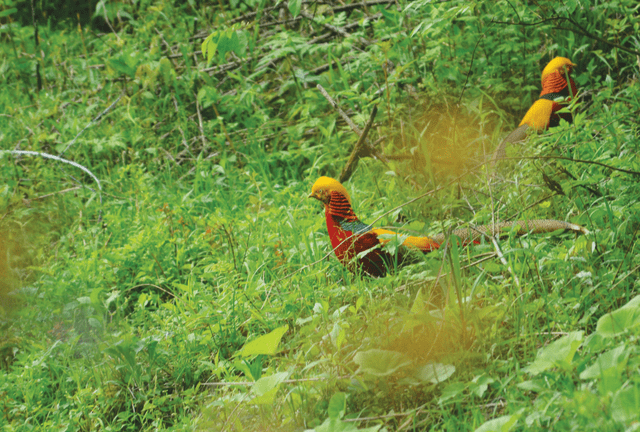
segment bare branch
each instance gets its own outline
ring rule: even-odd
[[[368,134],[377,114],[377,105],[374,105],[372,112],[363,132],[362,133],[353,150],[347,163],[343,169],[339,179],[340,182],[344,182],[350,178],[357,165],[359,160],[362,155],[370,153],[365,144]]]

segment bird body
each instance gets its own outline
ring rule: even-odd
[[[324,202],[326,223],[331,243],[338,260],[353,271],[353,261],[356,256],[369,250],[367,254],[358,258],[360,265],[365,273],[374,276],[385,276],[387,268],[395,263],[404,262],[412,248],[426,253],[438,248],[439,244],[426,237],[406,237],[396,258],[379,247],[390,241],[390,236],[398,234],[392,231],[381,229],[375,229],[359,220],[352,209],[349,195],[344,187],[337,181],[328,177],[320,177],[312,187],[312,192],[310,196]]]
[[[399,234],[391,230],[375,229],[359,220],[352,208],[349,195],[343,185],[330,177],[321,177],[313,184],[310,198],[316,198],[324,204],[327,229],[333,249],[339,261],[353,272],[359,266],[363,272],[371,276],[380,277],[386,275],[387,269],[410,261],[413,253],[418,252],[427,253],[437,249],[446,241],[446,236],[442,234],[432,237],[403,236],[403,241],[395,256],[380,247]],[[561,229],[585,233],[585,229],[577,225],[557,220],[532,220],[526,221],[504,222],[493,225],[488,225],[456,230],[450,233],[459,237],[464,244],[475,243],[483,236],[499,236],[510,232],[514,227],[518,226],[517,234],[552,232]]]
[[[506,156],[506,148],[509,143],[514,143],[522,140],[526,137],[528,128],[539,132],[559,125],[561,118],[571,123],[572,119],[571,113],[559,113],[565,104],[555,101],[563,96],[567,102],[577,94],[577,87],[570,74],[576,65],[567,58],[561,57],[555,57],[544,69],[541,76],[542,88],[539,99],[535,101],[526,113],[518,127],[503,140],[496,150],[493,157],[493,163]]]

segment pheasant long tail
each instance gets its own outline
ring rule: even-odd
[[[524,220],[508,222],[504,222],[488,225],[484,225],[455,230],[450,233],[459,237],[463,242],[468,243],[476,241],[485,236],[496,236],[503,237],[508,235],[514,227],[517,227],[516,235],[520,236],[529,233],[539,234],[551,232],[559,230],[567,230],[575,232],[579,234],[585,234],[589,232],[582,226],[563,221],[544,219],[539,219],[535,220]],[[438,234],[431,239],[438,243],[443,243],[446,239],[446,234]]]

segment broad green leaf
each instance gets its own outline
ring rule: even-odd
[[[412,314],[418,314],[424,311],[425,309],[425,301],[426,301],[425,297],[422,293],[422,286],[418,291],[416,295],[415,299],[410,310],[411,315]]]
[[[375,376],[386,376],[391,374],[403,367],[411,364],[411,360],[407,358],[404,354],[398,352],[378,349],[373,349],[371,350],[358,352],[354,357],[354,362],[360,366],[358,372],[368,373]]]
[[[218,49],[220,61],[224,61],[224,57],[227,52],[232,52],[237,53],[239,46],[239,40],[237,35],[235,31],[231,30],[226,30],[220,37],[218,43]]]
[[[310,431],[320,432],[377,432],[382,425],[378,425],[370,428],[358,429],[356,422],[346,422],[329,418],[321,425],[312,430],[308,430],[304,432],[312,432]]]
[[[17,8],[12,8],[1,11],[0,12],[0,18],[2,18],[10,15],[16,12],[17,12]]]
[[[381,424],[366,428],[359,429],[356,422],[348,422],[342,421],[335,419],[327,418],[323,423],[323,424],[311,430],[306,430],[305,432],[363,432],[377,432],[383,425]]]
[[[378,237],[384,244],[383,249],[387,251],[392,255],[395,255],[402,246],[404,241],[409,237],[408,235],[394,234],[379,234]]]
[[[542,380],[528,380],[520,383],[515,386],[518,388],[527,391],[540,392],[548,388],[544,386]]]
[[[564,368],[568,368],[572,361],[576,351],[581,344],[583,339],[583,331],[577,331],[564,336],[539,350],[537,357],[528,367],[524,368],[524,371],[534,375],[541,373],[555,366],[559,366]]]
[[[340,392],[333,395],[330,400],[328,407],[328,414],[330,419],[340,419],[344,416],[346,409],[346,396],[344,392]]]
[[[502,416],[492,420],[487,421],[475,430],[475,432],[506,432],[510,430],[517,422],[520,416],[516,414],[514,415],[510,415]]]
[[[285,372],[280,373],[276,373],[272,375],[260,378],[254,385],[252,389],[253,393],[257,396],[251,401],[256,404],[272,404],[280,384],[287,378],[288,374]]]
[[[442,394],[438,401],[439,405],[445,402],[450,399],[454,398],[463,393],[466,387],[465,383],[453,383],[448,385],[443,389]]]
[[[280,327],[265,335],[261,336],[245,345],[237,354],[245,357],[262,354],[269,355],[274,355],[282,337],[288,329],[288,325]]]
[[[469,387],[471,392],[477,396],[482,397],[488,388],[489,385],[496,381],[491,377],[484,375],[475,377],[472,381],[472,383]]]
[[[129,65],[122,59],[109,59],[108,62],[109,66],[118,72],[122,73],[131,77],[134,78],[136,73],[136,68]]]
[[[623,344],[609,351],[603,353],[599,355],[594,364],[586,368],[580,375],[580,379],[593,379],[602,377],[608,374],[613,373],[617,375],[621,374],[626,365],[630,352],[626,350],[626,346]]]
[[[298,16],[300,12],[301,8],[301,0],[289,0],[288,5],[289,10],[291,14],[294,18]]]
[[[331,332],[330,333],[331,340],[334,345],[337,349],[340,349],[342,344],[346,338],[346,333],[345,331],[339,323],[335,323]]]
[[[610,313],[603,316],[597,321],[596,332],[602,336],[607,337],[614,337],[629,331],[637,332],[640,325],[640,295],[634,298],[625,305],[618,309]]]
[[[423,382],[430,382],[434,384],[437,384],[444,381],[450,377],[455,371],[455,366],[438,363],[430,363],[425,365],[418,369],[414,375],[414,377]]]
[[[611,413],[615,421],[627,424],[640,420],[640,385],[636,383],[636,384],[620,390],[613,398],[611,402]]]

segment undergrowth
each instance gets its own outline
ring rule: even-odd
[[[292,0],[275,4],[254,0],[223,3],[141,1],[95,2],[95,15],[74,15],[54,1],[35,2],[34,21],[23,13],[29,2],[7,0],[0,4],[1,75],[0,114],[0,393],[0,425],[7,430],[479,430],[636,430],[640,422],[638,232],[640,227],[639,142],[640,85],[638,5],[634,2],[430,2],[426,1],[314,2]],[[350,273],[333,257],[321,207],[307,197],[317,176],[338,176],[358,138],[317,89],[319,83],[361,128],[376,105],[379,111],[369,137],[384,159],[364,157],[346,185],[360,219],[428,236],[468,223],[547,218],[571,221],[590,230],[584,237],[562,233],[508,238],[464,248],[454,242],[381,280]],[[495,176],[483,161],[538,96],[541,68],[556,55],[571,58],[580,93],[570,107],[574,120],[514,146]],[[51,154],[79,164],[101,181],[75,166],[15,150]],[[426,197],[389,212],[421,194]]]

